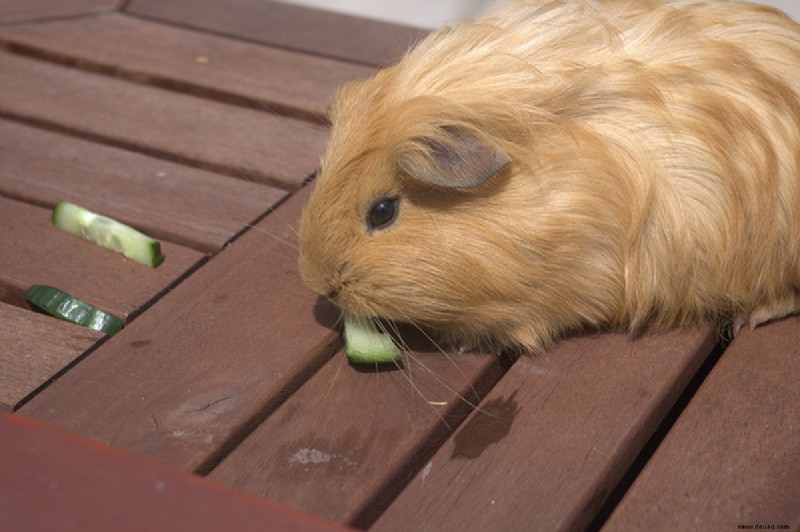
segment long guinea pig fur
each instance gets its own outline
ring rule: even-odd
[[[330,105],[331,134],[314,189],[303,212],[300,229],[300,271],[307,285],[353,314],[412,323],[438,331],[454,345],[502,347],[537,353],[572,330],[623,329],[633,332],[702,323],[756,325],[800,310],[800,27],[776,9],[736,2],[666,2],[647,0],[517,2],[476,22],[431,33],[396,65],[340,89]]]

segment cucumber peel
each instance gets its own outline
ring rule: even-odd
[[[101,332],[112,335],[122,329],[125,325],[123,320],[111,314],[105,312],[65,292],[53,287],[45,285],[33,285],[26,291],[25,296],[27,301],[51,315],[63,320],[67,321]]]
[[[378,330],[371,319],[359,317],[343,312],[345,351],[347,356],[350,361],[357,364],[376,364],[397,362],[402,359],[402,353],[393,340],[391,336]]]
[[[61,200],[55,207],[52,214],[52,225],[57,228],[75,236],[120,253],[130,259],[154,268],[162,263],[164,259],[159,242],[133,228],[108,217],[100,215],[77,205]]]

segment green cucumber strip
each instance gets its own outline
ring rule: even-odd
[[[64,320],[98,331],[111,335],[115,334],[124,327],[124,320],[103,311],[69,294],[51,286],[41,285],[33,285],[26,291],[25,296],[27,301],[51,315]]]
[[[345,349],[346,355],[353,363],[364,364],[389,363],[398,361],[402,359],[402,352],[395,344],[391,336],[378,330],[371,319],[358,317],[343,311]]]
[[[55,207],[52,214],[52,222],[53,226],[73,235],[122,254],[128,258],[154,268],[162,263],[164,259],[159,242],[129,226],[107,217],[95,213],[77,205],[61,200]]]

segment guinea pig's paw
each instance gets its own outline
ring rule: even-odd
[[[732,337],[735,338],[746,325],[748,325],[750,319],[748,315],[738,315],[734,320],[730,327],[730,332],[732,333]],[[752,329],[752,326],[747,328]],[[729,341],[732,338],[728,338]]]
[[[735,337],[741,330],[746,325],[751,331],[759,325],[792,315],[800,313],[800,295],[796,294],[791,295],[767,305],[762,306],[757,308],[747,316],[738,316],[735,320],[733,326],[733,333]]]
[[[552,346],[554,342],[552,335],[546,334],[529,325],[521,324],[508,331],[509,340],[500,342],[508,346],[517,347],[523,352],[533,355],[540,353]]]

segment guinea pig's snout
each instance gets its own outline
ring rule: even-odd
[[[318,294],[329,300],[335,304],[337,304],[340,297],[340,289],[337,283],[326,278],[321,278],[318,280],[312,281],[304,280],[308,286]]]
[[[302,280],[310,289],[322,296],[327,298],[335,303],[340,296],[340,290],[336,275],[329,273],[331,270],[323,267],[317,262],[311,260],[308,254],[301,252],[298,264]]]
[[[301,251],[298,263],[301,278],[307,287],[320,295],[324,295],[330,291],[329,283],[325,280],[325,276],[321,274],[320,269],[309,257],[307,253]]]
[[[340,267],[335,269],[326,277],[326,281],[324,284],[324,289],[319,292],[322,295],[339,306],[343,290],[345,290],[346,283],[343,279],[344,276],[342,272],[347,269],[345,264]]]

